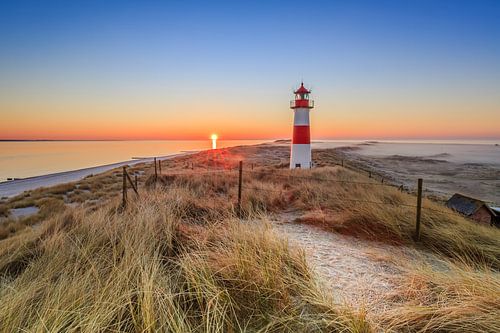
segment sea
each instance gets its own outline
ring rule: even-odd
[[[135,159],[142,159],[165,156],[185,152],[210,149],[212,145],[212,140],[200,140],[184,141],[178,140],[160,141],[144,141],[0,141],[0,182],[63,172],[112,164]],[[218,140],[217,144],[218,148],[242,145],[250,145],[264,142],[264,140]]]

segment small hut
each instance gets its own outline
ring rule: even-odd
[[[484,201],[466,196],[458,193],[456,193],[447,201],[446,206],[469,218],[470,218],[480,223],[490,225],[496,225],[498,216]]]

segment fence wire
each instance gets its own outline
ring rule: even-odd
[[[243,170],[243,173],[250,173],[264,175],[270,175],[281,178],[294,179],[305,179],[309,180],[322,181],[336,183],[342,183],[362,185],[379,186],[396,187],[393,185],[385,183],[367,182],[363,182],[344,180],[340,180],[318,177],[309,176],[311,177],[304,176],[290,175],[281,175],[277,173],[273,172],[263,171],[259,171]]]
[[[397,203],[389,202],[374,201],[366,200],[353,199],[343,198],[335,197],[337,198],[333,198],[333,200],[341,202],[346,202],[367,203],[376,204],[380,205],[401,206],[406,207],[417,208],[417,206],[413,205]],[[242,185],[242,189],[251,190],[261,191],[265,192],[284,193],[289,190],[285,189],[276,189],[262,188],[244,185]]]
[[[388,183],[366,182],[343,180],[339,180],[321,177],[313,176],[285,175],[273,171],[257,170],[247,170],[243,169],[241,173],[245,174],[271,176],[283,179],[295,179],[319,181],[331,183],[348,184],[371,186],[382,186],[396,188],[398,187]],[[200,170],[192,169],[180,172],[163,172],[157,175],[160,176],[187,176],[196,175],[219,174],[230,173],[235,174],[238,170],[238,166],[237,168]],[[370,204],[392,206],[398,206],[418,209],[417,205],[389,202],[341,198],[337,197],[332,200],[340,202],[368,203]],[[285,193],[289,189],[278,189],[250,186],[242,184],[242,189],[278,193]],[[449,211],[422,206],[421,209],[426,211],[430,211],[451,216],[460,216],[460,214],[449,209]],[[483,179],[486,180],[499,180],[497,179]],[[245,179],[243,178],[243,184]]]

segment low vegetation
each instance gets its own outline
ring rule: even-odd
[[[313,224],[328,230],[391,244],[404,244],[430,250],[450,258],[478,267],[489,267],[495,270],[500,269],[500,230],[475,223],[437,203],[424,199],[422,214],[421,240],[417,245],[414,241],[416,206],[416,197],[391,186],[386,186],[358,173],[338,166],[322,167],[310,171],[302,170],[274,169],[270,167],[256,168],[244,171],[243,180],[242,215],[246,216],[258,212],[279,213],[285,210],[296,210],[302,214],[295,222]],[[193,173],[166,175],[159,177],[157,184],[167,190],[181,186],[187,186],[195,191],[197,198],[207,198],[206,204],[213,208],[226,210],[236,202],[238,185],[237,170],[220,172],[208,173]],[[147,184],[154,183],[152,177]]]
[[[206,218],[185,221],[185,201],[188,191],[171,191],[167,193],[152,191],[129,205],[124,212],[113,202],[91,213],[82,209],[71,209],[50,219],[38,230],[27,230],[0,243],[0,270],[3,274],[0,284],[0,321],[4,332],[25,331],[75,331],[96,332],[103,331],[148,332],[159,331],[186,332],[246,331],[275,332],[318,331],[369,332],[370,328],[363,315],[335,305],[322,293],[306,263],[302,252],[288,247],[287,243],[275,236],[265,224],[242,224],[233,219],[222,219],[208,224]]]
[[[9,198],[4,198],[0,203],[0,240],[8,237],[29,226],[35,226],[53,215],[64,211],[67,207],[82,206],[88,208],[95,209],[105,204],[110,200],[116,198],[121,191],[121,170],[112,170],[101,174],[89,176],[79,181],[70,183],[56,185],[51,187],[27,191],[19,195]],[[25,208],[28,207],[36,207],[39,209],[36,214],[19,218],[11,217],[10,210],[18,208]],[[143,172],[150,171],[152,165],[139,164],[129,169],[129,172],[133,174],[137,172],[138,176],[138,180],[141,185],[145,182],[146,177]]]
[[[500,313],[500,280],[497,273],[486,270],[479,270],[465,264],[446,262],[447,271],[439,271],[427,265],[419,267],[407,266],[403,275],[398,278],[399,286],[392,294],[388,295],[388,300],[395,304],[391,310],[383,312],[378,318],[378,322],[384,327],[393,331],[414,332],[500,332],[500,324],[498,320]]]

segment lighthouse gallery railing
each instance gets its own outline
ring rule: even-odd
[[[293,108],[302,108],[300,107],[309,108],[313,108],[314,106],[314,101],[312,100],[293,100],[291,101],[290,102],[290,107]]]

